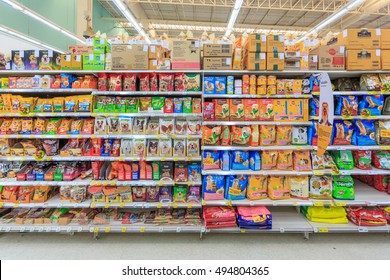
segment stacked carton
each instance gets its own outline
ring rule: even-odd
[[[390,29],[381,29],[381,69],[384,70],[390,70]]]
[[[168,50],[164,47],[160,45],[150,45],[149,48],[149,52],[148,56],[149,60],[149,70],[169,70],[171,69],[171,65]]]
[[[267,58],[267,70],[274,71],[284,70],[284,53],[285,49],[284,40],[284,36],[280,35],[268,35],[267,38],[266,42]]]
[[[82,70],[111,70],[111,46],[105,38],[94,38],[90,40],[89,39],[88,44],[92,46],[92,52],[84,53],[82,55]],[[107,65],[106,63],[107,60]]]
[[[119,44],[117,45],[112,45],[112,70],[149,70],[149,46],[144,44]]]
[[[208,70],[232,70],[232,62],[233,44],[203,44],[203,69]]]
[[[244,46],[243,63],[244,69],[249,70],[266,70],[267,60],[266,62],[267,43],[267,39],[266,35],[258,34],[250,34]]]
[[[61,54],[57,52],[50,50],[13,50],[11,53],[11,64],[12,70],[57,70],[61,68]]]
[[[309,61],[310,59],[310,70],[345,70],[345,47],[343,46],[329,45],[331,46],[319,46],[315,49],[310,52]]]
[[[201,68],[200,57],[200,42],[197,40],[178,40],[172,41],[171,56],[171,64],[172,70],[198,70]]]

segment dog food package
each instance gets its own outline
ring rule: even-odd
[[[290,192],[291,198],[303,199],[305,200],[309,199],[309,177],[307,176],[288,176],[287,178],[288,184],[290,187]]]
[[[207,94],[215,94],[215,77],[211,76],[207,77],[204,77],[204,93]]]
[[[191,135],[200,135],[202,131],[202,122],[199,120],[192,119],[188,119],[187,124],[188,124],[187,129],[188,129],[187,133]]]
[[[188,188],[187,195],[187,203],[199,203],[201,202],[200,195],[200,187],[196,186],[191,186]]]
[[[378,75],[376,74],[362,74],[360,78],[360,90],[365,91],[379,91],[381,88],[381,81]]]
[[[181,92],[185,91],[185,87],[184,83],[185,75],[184,73],[175,73],[174,76],[174,89],[175,91],[179,91]]]
[[[159,74],[159,90],[160,92],[164,92],[173,91],[174,89],[174,74],[167,74],[163,73],[165,74]]]
[[[146,195],[146,201],[149,202],[158,202],[159,200],[159,186],[151,186],[147,188]]]
[[[250,200],[258,200],[263,199],[268,197],[268,178],[267,176],[251,175],[249,177],[247,189],[247,199]]]
[[[350,176],[334,176],[333,179],[333,190],[332,194],[334,199],[350,200],[354,200],[355,198],[354,185],[354,181],[352,177]]]
[[[249,152],[245,151],[233,151],[232,150],[230,159],[231,161],[230,165],[232,170],[249,170]]]
[[[201,79],[200,74],[187,73],[185,74],[184,75],[184,85],[185,91],[201,91]]]
[[[218,145],[221,135],[222,131],[222,127],[220,126],[216,126],[205,125],[203,128],[202,138],[204,146],[205,145]]]
[[[290,150],[279,150],[281,151],[278,151],[277,170],[293,170],[293,152]]]
[[[153,111],[154,112],[163,112],[164,107],[165,103],[165,97],[152,97],[152,101],[151,103]]]
[[[141,157],[145,157],[146,155],[146,140],[144,139],[134,139],[133,141],[133,145],[132,154],[135,156]]]
[[[221,169],[221,158],[220,151],[203,150],[203,164],[202,169],[204,170]]]
[[[204,102],[203,109],[203,118],[205,121],[210,120],[215,120],[215,113],[214,102]]]
[[[203,199],[206,200],[222,200],[224,199],[224,195],[225,177],[221,175],[208,175],[203,177]]]
[[[333,191],[332,182],[332,178],[329,176],[312,176],[310,180],[310,188],[309,197],[313,199],[321,199],[328,200],[332,199],[332,189]]]
[[[174,109],[173,113],[183,113],[183,99],[178,97],[177,97],[173,99]],[[169,111],[168,109],[167,112]]]
[[[174,186],[173,189],[173,202],[180,202],[185,203],[187,198],[187,187],[185,186]]]
[[[173,142],[173,156],[176,157],[182,157],[186,156],[186,144],[185,139],[174,139]]]
[[[260,153],[256,151],[250,151],[249,154],[249,163],[250,169],[254,171],[258,171],[261,170],[261,160]]]
[[[270,176],[268,180],[268,194],[269,198],[273,200],[290,199],[290,188],[288,184],[287,177],[285,176]]]
[[[120,133],[119,118],[117,117],[110,117],[106,119],[108,128],[108,134],[116,134]]]
[[[357,96],[336,96],[335,99],[336,103],[335,108],[335,115],[339,115],[347,117],[354,116],[358,115],[358,100]]]
[[[227,125],[223,126],[222,127],[222,133],[220,138],[221,142],[220,140],[222,146],[230,146],[231,144],[231,137],[230,126],[225,126]]]
[[[152,97],[139,97],[139,112],[151,112],[152,110]]]
[[[332,144],[335,145],[351,145],[352,143],[352,137],[354,132],[354,128],[352,122],[349,121],[335,120],[333,126],[333,139]]]
[[[168,186],[161,186],[159,190],[159,201],[162,202],[168,202],[166,203],[172,202],[172,187]]]
[[[354,163],[352,155],[352,152],[349,150],[343,150],[339,151],[331,151],[331,154],[334,159],[337,166],[340,170],[352,170],[354,167]]]
[[[355,167],[364,170],[371,170],[372,168],[371,160],[372,156],[372,152],[371,151],[361,150],[354,150],[353,152],[352,150],[354,161],[354,163]]]
[[[171,157],[172,155],[173,150],[172,147],[172,140],[170,139],[160,139],[159,142],[159,146],[160,156],[163,157]]]
[[[133,201],[136,202],[142,202],[146,201],[146,187],[132,187]]]
[[[187,182],[188,180],[188,169],[187,162],[177,162],[175,163],[174,174],[174,178],[175,182]]]
[[[375,127],[376,133],[376,143],[379,145],[389,145],[390,143],[390,121],[378,120],[376,123]]]
[[[249,121],[255,121],[259,119],[259,113],[260,113],[258,101],[257,99],[245,99],[244,102],[244,120]]]
[[[384,99],[383,95],[363,95],[362,98],[359,103],[359,113],[360,115],[365,117],[370,116],[376,116],[381,115],[384,103]]]
[[[372,161],[375,168],[382,169],[390,169],[390,151],[373,151],[372,156]]]
[[[355,130],[352,139],[352,144],[354,145],[361,146],[365,146],[376,145],[375,136],[375,121],[373,120],[353,120],[353,123],[355,127]]]
[[[312,116],[319,116],[319,96],[313,96],[309,101],[309,115]]]
[[[160,133],[164,135],[171,135],[174,133],[175,123],[175,119],[173,118],[160,118]]]
[[[159,141],[155,139],[150,139],[148,140],[147,141],[147,156],[154,157],[158,157],[160,155],[159,150]]]
[[[229,120],[230,113],[229,112],[229,100],[227,99],[216,99],[214,100],[215,116],[215,120],[221,120],[219,121]]]
[[[325,152],[321,157],[317,155],[318,154],[314,151],[311,152],[313,170],[323,170],[328,169],[333,170],[337,170],[337,166],[328,152]]]
[[[308,131],[307,127],[301,126],[293,126],[292,129],[292,144],[295,145],[307,145],[308,143]]]
[[[259,120],[262,121],[273,121],[274,119],[274,108],[273,101],[270,99],[260,99],[258,100],[259,108]]]
[[[202,113],[202,99],[200,98],[192,98],[192,113],[194,113],[198,114]]]
[[[276,144],[276,127],[273,125],[261,125],[260,128],[260,146],[271,146]]]
[[[310,145],[317,146],[318,142],[318,135],[317,130],[318,122],[314,121],[312,121],[312,125],[308,127],[308,144]]]
[[[312,169],[310,155],[309,151],[294,151],[294,170],[299,171],[311,171]]]
[[[126,113],[138,113],[139,109],[139,98],[137,97],[130,97],[126,99]]]
[[[244,104],[243,99],[230,99],[230,120],[233,121],[239,121],[244,120]]]
[[[241,200],[246,198],[246,193],[248,181],[248,176],[244,175],[240,175],[234,176],[236,175],[231,175],[226,177],[225,198],[225,199],[230,200]]]
[[[136,81],[137,75],[133,73],[124,73],[123,76],[123,90],[126,91],[136,91]]]
[[[249,126],[232,126],[231,129],[231,144],[234,145],[241,145],[246,146],[249,144],[251,137],[251,127]]]
[[[269,170],[276,169],[277,165],[278,153],[277,151],[271,151],[265,150],[262,154],[262,169],[265,170]]]
[[[227,81],[225,76],[221,76],[219,77],[215,77],[215,94],[226,94]]]
[[[198,157],[200,154],[200,141],[198,140],[187,140],[187,156],[190,157]]]
[[[165,181],[173,181],[174,179],[174,163],[172,162],[161,162],[160,165],[160,180]]]
[[[201,167],[199,163],[192,162],[194,163],[188,163],[188,181],[193,182],[200,182],[201,180]]]
[[[286,125],[278,125],[280,126],[276,126],[276,145],[281,146],[291,145],[292,139],[292,126]]]

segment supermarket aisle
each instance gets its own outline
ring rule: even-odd
[[[130,235],[114,234],[104,235],[97,241],[93,239],[91,234],[83,234],[76,236],[41,234],[27,234],[23,236],[19,234],[1,234],[0,239],[0,259],[7,259],[390,259],[390,246],[382,246],[390,241],[390,234],[330,235],[312,235],[310,241],[305,241],[301,235],[288,234],[284,235],[275,234],[243,235],[208,235],[202,242],[194,235],[187,234],[157,235],[153,234],[143,235]]]

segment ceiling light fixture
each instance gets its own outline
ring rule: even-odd
[[[144,39],[148,44],[151,44],[150,38],[149,37],[138,23],[135,18],[128,9],[122,1],[123,0],[112,0],[113,2],[123,15],[131,24],[136,30]]]
[[[44,24],[55,30],[60,32],[66,36],[70,38],[83,44],[85,44],[85,40],[79,38],[76,34],[72,33],[56,24],[43,17],[37,13],[30,9],[14,1],[10,0],[0,0],[1,1],[15,9],[38,21],[39,21]]]
[[[353,0],[348,3],[348,4],[341,8],[329,17],[317,25],[312,29],[306,33],[303,37],[302,37],[297,41],[301,41],[305,38],[321,30],[328,25],[340,18],[347,13],[363,3],[366,0]]]
[[[42,42],[28,36],[19,32],[9,28],[2,25],[0,25],[0,32],[1,32],[7,35],[11,35],[11,36],[15,37],[42,47],[49,50],[53,50],[63,54],[65,53],[64,51],[54,47],[46,44]]]
[[[236,20],[242,5],[243,1],[244,0],[236,0],[230,17],[227,29],[225,35],[225,37],[228,37],[231,33]]]

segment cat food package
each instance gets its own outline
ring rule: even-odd
[[[245,199],[246,197],[246,193],[248,181],[248,176],[244,175],[231,175],[226,177],[225,198],[225,199],[230,200],[238,200]]]
[[[275,200],[288,199],[291,197],[290,194],[290,188],[288,184],[287,177],[285,176],[270,176],[268,182],[268,195],[270,199]]]
[[[203,105],[203,118],[205,121],[210,120],[215,120],[215,113],[214,102],[204,102]]]
[[[225,176],[219,175],[207,175],[203,177],[203,199],[206,200],[224,200],[224,196]]]
[[[332,198],[332,189],[333,191],[332,182],[332,177],[328,176],[312,176],[310,180],[310,188],[309,197],[313,199],[318,199],[331,200]]]
[[[290,150],[279,150],[281,151],[278,151],[277,170],[293,170],[293,152]]]
[[[287,178],[288,184],[290,187],[290,192],[291,198],[303,199],[305,200],[309,199],[309,177],[307,176],[288,176]]]
[[[265,170],[269,170],[276,169],[277,165],[278,153],[277,151],[273,151],[265,150],[262,154],[262,169]]]
[[[310,155],[309,151],[294,151],[294,170],[299,171],[311,171],[312,169]]]
[[[301,126],[293,126],[292,129],[292,144],[295,145],[307,145],[308,143],[308,131],[307,127]]]

